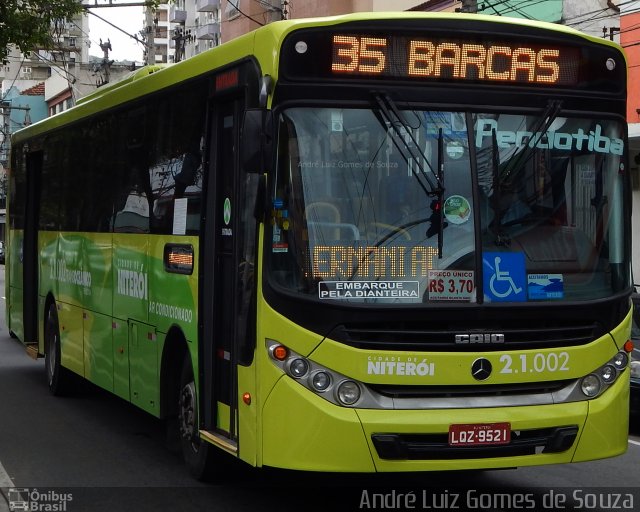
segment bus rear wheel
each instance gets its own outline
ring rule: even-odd
[[[196,479],[205,481],[214,478],[214,447],[201,439],[199,433],[198,400],[189,353],[186,352],[182,367],[178,400],[178,426],[183,457],[190,472]]]
[[[61,365],[61,358],[60,335],[56,305],[50,304],[46,314],[44,329],[45,347],[45,365],[48,385],[51,393],[55,396],[61,396],[69,393],[71,375],[69,371]]]

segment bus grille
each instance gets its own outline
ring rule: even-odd
[[[511,396],[539,394],[548,394],[557,392],[566,387],[573,380],[561,380],[559,381],[530,382],[511,384],[483,385],[415,386],[379,384],[366,384],[371,391],[386,397],[397,399],[473,398],[478,399],[484,397]]]
[[[488,351],[554,348],[583,345],[592,342],[606,332],[598,323],[582,323],[558,320],[548,321],[537,319],[528,323],[520,321],[502,322],[466,322],[462,320],[446,323],[436,321],[422,324],[406,322],[359,325],[355,324],[341,324],[328,335],[332,339],[356,348],[372,350],[431,351]],[[483,334],[488,341],[493,333],[503,335],[500,343],[456,343],[456,335],[472,335]]]
[[[379,457],[386,460],[433,460],[456,459],[479,459],[484,458],[534,455],[540,453],[558,453],[568,450],[573,445],[578,433],[578,426],[566,426],[553,428],[512,431],[510,443],[505,445],[471,446],[452,447],[448,443],[448,434],[372,434],[372,440]]]

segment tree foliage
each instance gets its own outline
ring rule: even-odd
[[[53,42],[52,36],[57,26],[61,27],[65,20],[72,18],[83,10],[80,0],[0,0],[0,59],[5,59],[8,53],[10,44],[15,44],[23,53],[37,48],[53,48]]]

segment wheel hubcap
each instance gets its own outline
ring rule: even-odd
[[[49,376],[49,382],[50,384],[53,380],[56,365],[57,355],[56,349],[57,343],[57,335],[54,331],[50,320],[48,328],[49,331],[47,347],[48,363],[47,368]]]
[[[184,386],[180,394],[179,405],[179,424],[180,434],[184,439],[193,440],[196,438],[195,434],[196,428],[195,424],[196,408],[196,402],[195,385],[193,381]]]

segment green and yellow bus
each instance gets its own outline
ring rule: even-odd
[[[43,356],[52,394],[65,393],[79,375],[159,418],[175,421],[189,470],[198,478],[222,466],[220,449],[252,465],[317,471],[382,472],[499,468],[584,461],[620,455],[627,447],[631,308],[630,245],[630,188],[625,117],[626,62],[618,45],[557,25],[478,15],[403,12],[357,14],[328,18],[276,22],[173,66],[145,68],[80,100],[74,108],[19,131],[13,139],[9,189],[6,291],[8,327],[34,357]]]

